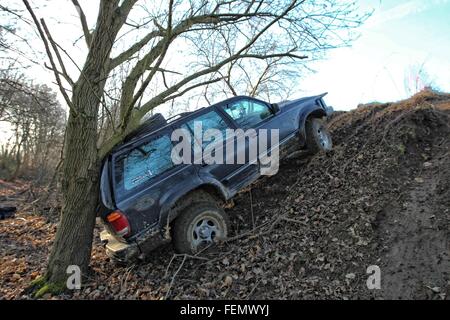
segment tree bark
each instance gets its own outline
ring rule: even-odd
[[[68,276],[66,272],[69,265],[76,265],[80,267],[83,274],[87,272],[90,260],[96,207],[98,202],[98,187],[100,163],[97,146],[98,136],[98,111],[105,84],[105,80],[109,73],[110,53],[120,25],[119,19],[123,19],[118,11],[118,0],[101,1],[96,30],[91,40],[89,53],[80,76],[73,87],[72,106],[68,118],[62,175],[62,182],[63,204],[60,221],[51,253],[45,278],[47,283],[60,285],[64,284]]]
[[[95,222],[95,210],[97,205],[99,168],[96,143],[97,135],[97,118],[94,112],[98,105],[95,97],[89,94],[89,90],[83,90],[83,83],[77,91],[73,94],[74,105],[82,105],[89,106],[89,112],[84,116],[75,116],[71,113],[68,120],[65,153],[62,174],[63,207],[55,240],[49,260],[46,278],[49,283],[63,283],[67,277],[66,270],[69,265],[78,265],[84,274],[87,270],[91,253],[93,229]]]

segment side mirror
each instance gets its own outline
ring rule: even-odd
[[[280,110],[280,108],[278,104],[274,103],[275,104],[271,104],[271,107],[274,114],[277,114]]]

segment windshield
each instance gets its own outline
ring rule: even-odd
[[[226,113],[237,123],[239,128],[247,129],[256,127],[260,123],[271,116],[272,114],[268,106],[264,104],[255,101],[245,100],[241,100],[228,105],[224,108]]]

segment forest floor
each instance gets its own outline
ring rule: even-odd
[[[53,297],[46,295],[47,299],[363,299],[450,299],[450,95],[424,91],[407,100],[396,103],[364,105],[353,111],[336,113],[329,122],[335,145],[333,153],[306,158],[294,158],[283,162],[278,175],[261,179],[238,195],[226,210],[232,219],[233,233],[231,240],[197,257],[175,255],[171,244],[156,250],[141,264],[119,267],[110,262],[99,240],[99,229],[95,230],[90,274],[84,277],[82,289]],[[32,191],[29,184],[23,181],[12,183],[0,181],[0,205],[13,204],[19,208],[15,218],[0,221],[0,299],[31,299],[26,289],[31,281],[43,273],[57,225],[57,209],[42,205],[36,210],[36,190]],[[369,290],[366,284],[368,278],[367,267],[377,265],[381,271],[381,290]]]

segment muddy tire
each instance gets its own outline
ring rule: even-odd
[[[194,203],[184,209],[180,216],[175,220],[173,228],[173,242],[175,249],[178,253],[194,254],[211,245],[227,238],[230,228],[229,220],[227,215],[215,202],[202,202],[198,203]]]
[[[332,150],[333,145],[331,136],[327,128],[325,123],[322,119],[316,118],[309,118],[306,122],[306,144],[308,153],[312,154],[316,154],[320,152],[328,152]]]

